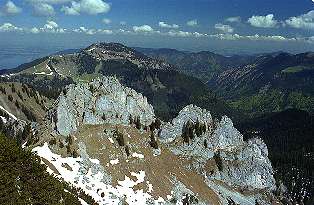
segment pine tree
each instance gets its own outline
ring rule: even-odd
[[[125,146],[125,151],[127,156],[130,156],[130,150],[128,145]]]
[[[141,128],[141,126],[140,117],[136,117],[135,124],[136,128],[140,130]]]
[[[13,98],[12,95],[8,95],[8,100],[12,102],[13,102]]]
[[[215,161],[219,171],[223,171],[223,163],[219,152],[214,154],[214,159]]]
[[[121,146],[125,146],[125,141],[123,133],[122,133],[118,130],[116,130],[114,134],[117,141],[120,147]]]
[[[200,137],[202,133],[201,126],[201,125],[198,119],[197,120],[194,126],[195,130],[195,133],[197,137]]]
[[[208,148],[208,144],[206,138],[204,141],[204,147],[207,148]]]
[[[151,131],[150,138],[150,144],[152,148],[157,149],[158,149],[158,144],[156,140],[155,135],[153,131]]]
[[[20,109],[20,105],[18,101],[16,99],[15,102],[15,106],[19,109]]]

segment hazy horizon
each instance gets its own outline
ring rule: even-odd
[[[314,51],[314,3],[310,0],[297,1],[293,0],[280,0],[276,1],[268,0],[261,1],[257,0],[196,0],[192,2],[185,0],[158,1],[152,0],[139,0],[135,1],[123,0],[6,0],[0,2],[0,45],[2,50],[18,47],[28,50],[33,47],[39,50],[48,50],[52,52],[67,49],[84,47],[96,42],[119,42],[132,47],[163,48],[172,48],[180,50],[195,51],[206,50],[226,55],[239,54],[249,54],[282,51],[293,53],[298,53],[310,51]],[[49,53],[43,51],[42,56]]]

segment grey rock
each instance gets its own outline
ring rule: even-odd
[[[212,136],[209,137],[208,144],[209,148],[215,151],[221,149],[229,149],[236,146],[240,146],[243,142],[243,137],[239,131],[234,127],[231,119],[226,116],[223,116]]]
[[[73,132],[75,132],[80,125],[85,124],[93,125],[109,123],[112,124],[119,124],[128,125],[131,117],[133,118],[138,117],[142,125],[147,126],[151,124],[155,119],[153,107],[147,102],[147,98],[136,92],[135,90],[122,86],[115,77],[104,77],[95,80],[90,83],[81,83],[77,85],[72,85],[68,86],[66,94],[61,94],[57,102],[56,110],[53,114],[52,118],[55,121],[54,128],[60,135],[67,136]]]
[[[272,167],[270,160],[268,158],[268,151],[266,146],[264,142],[260,139],[252,139],[242,145],[235,147],[231,149],[221,149],[219,153],[222,163],[222,169],[219,174],[220,176],[216,178],[219,179],[231,185],[235,185],[241,187],[246,188],[250,190],[257,189],[262,189],[275,190],[275,180],[273,176],[274,173]]]
[[[167,123],[162,126],[161,131],[159,136],[163,142],[164,141],[169,142],[174,140],[176,138],[181,136],[184,125],[189,121],[193,122],[194,124],[198,119],[200,123],[205,123],[208,129],[210,130],[213,123],[212,117],[210,113],[210,112],[193,105],[188,105],[180,111],[177,117],[172,120],[172,121]]]
[[[173,122],[164,124],[161,129],[160,134],[161,141],[168,143],[182,136],[182,131],[186,123],[190,121],[194,123],[198,120],[198,121],[206,124],[206,131],[200,136],[196,136],[188,143],[178,143],[174,146],[168,145],[171,151],[177,155],[193,158],[195,162],[194,169],[199,172],[204,172],[203,167],[207,161],[218,155],[222,163],[223,169],[216,172],[212,177],[216,179],[221,180],[232,186],[251,189],[264,189],[275,190],[275,181],[273,175],[273,171],[271,163],[268,157],[268,152],[266,144],[260,139],[251,139],[247,142],[243,140],[242,134],[234,127],[231,119],[224,115],[219,123],[215,123],[208,111],[202,109],[192,105],[189,105],[182,110],[176,118],[171,121]],[[207,147],[203,144],[206,140]]]
[[[18,120],[12,119],[14,118],[9,118],[5,124],[4,127],[3,132],[4,130],[5,135],[11,137],[9,138],[18,139],[16,140],[20,141],[25,127],[26,127],[27,123],[26,121],[17,119]]]

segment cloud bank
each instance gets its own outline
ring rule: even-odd
[[[274,19],[274,15],[273,14],[269,14],[265,16],[253,16],[248,19],[248,23],[252,26],[254,27],[265,28],[273,28],[277,26],[278,22],[278,21]]]

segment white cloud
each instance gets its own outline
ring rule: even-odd
[[[111,30],[94,29],[88,29],[82,26],[83,27],[80,27],[76,29],[73,30],[73,32],[78,33],[84,33],[90,35],[99,34],[103,34],[110,35],[115,33]]]
[[[215,29],[220,31],[224,33],[233,33],[234,31],[234,27],[233,29],[230,25],[226,25],[219,23],[220,24],[215,24]]]
[[[42,32],[49,33],[66,33],[67,29],[61,28],[59,26],[56,22],[47,20],[46,24],[43,27],[43,28],[38,29]]]
[[[40,3],[36,4],[33,4],[33,9],[34,9],[33,11],[34,15],[39,16],[51,16],[55,15],[55,11],[53,7],[53,6],[50,5],[46,3]]]
[[[196,38],[200,37],[204,37],[208,35],[206,34],[204,34],[196,32],[179,31],[178,31],[172,30],[167,33],[165,34],[172,37],[198,37]]]
[[[18,7],[14,4],[15,3],[9,0],[1,9],[0,12],[1,15],[5,15],[7,16],[12,15],[16,15],[20,13],[21,13],[22,9]]]
[[[184,31],[176,31],[172,30],[167,33],[169,36],[176,37],[188,37],[192,36],[192,33]]]
[[[290,38],[278,35],[268,36],[261,35],[257,34],[253,35],[248,35],[230,34],[213,34],[215,35],[210,35],[210,37],[215,38],[222,40],[242,40],[261,41],[267,41],[284,42],[303,41],[302,39],[292,38]]]
[[[295,17],[291,17],[284,22],[289,26],[294,28],[307,29],[314,29],[314,10],[312,10],[307,13],[300,16]]]
[[[198,25],[198,21],[195,19],[193,20],[187,21],[187,25],[193,27],[193,26],[197,26]]]
[[[92,35],[96,34],[97,30],[95,29],[89,29],[85,32],[87,33],[85,34]]]
[[[241,17],[240,16],[236,16],[234,17],[230,17],[225,20],[226,22],[233,23],[240,23],[241,21]]]
[[[101,30],[100,33],[109,35],[113,34],[113,31],[111,30]]]
[[[16,25],[14,25],[10,23],[4,23],[4,24],[0,26],[0,32],[12,32],[23,31],[23,29],[15,26]]]
[[[70,15],[78,15],[82,13],[88,14],[91,15],[96,15],[102,13],[108,13],[111,7],[110,5],[102,0],[80,0],[79,2],[73,1],[71,2],[71,6],[63,6],[61,9],[65,14]]]
[[[167,28],[178,29],[179,27],[179,25],[175,24],[173,24],[171,25],[164,22],[159,22],[159,26],[162,28]]]
[[[73,6],[73,2],[72,4],[72,7],[64,6],[62,6],[61,11],[65,13],[67,15],[80,15],[79,11],[77,10],[79,9],[75,9],[75,7],[76,3],[75,2]]]
[[[154,30],[151,26],[147,25],[144,25],[140,26],[133,26],[133,30],[136,32],[141,33],[150,33],[154,31]]]
[[[53,21],[49,21],[49,19],[44,26],[45,29],[51,29],[49,30],[54,29],[59,27],[57,23]]]
[[[111,22],[111,20],[107,18],[105,18],[101,21],[105,24],[110,24]]]
[[[278,23],[278,21],[274,19],[274,15],[273,14],[269,14],[265,16],[252,16],[252,17],[248,19],[248,23],[255,27],[266,28],[271,28],[275,27]]]
[[[52,21],[47,21],[45,25],[41,28],[34,27],[32,28],[21,28],[14,25],[10,23],[4,23],[4,24],[0,26],[0,32],[22,32],[35,34],[42,33],[63,33],[67,32],[67,30],[63,28],[60,28],[59,26],[56,22]]]
[[[40,30],[36,27],[32,27],[34,28],[30,29],[30,32],[34,34],[36,34],[40,33]]]
[[[129,30],[121,29],[120,28],[117,32],[117,33],[122,34],[134,34],[134,32]]]
[[[84,33],[88,31],[88,29],[82,26],[78,28],[73,30],[73,32],[80,33]]]
[[[40,4],[44,3],[49,4],[62,4],[67,3],[73,1],[71,0],[25,0],[28,2],[34,5],[35,4]]]

